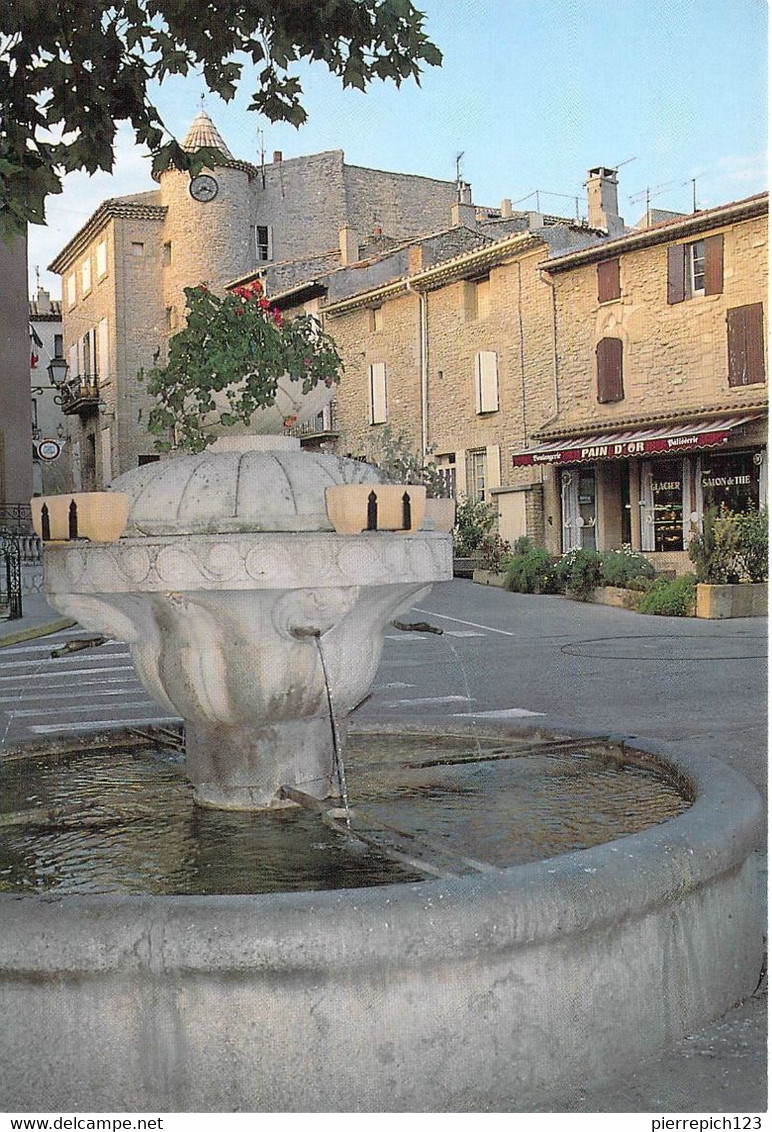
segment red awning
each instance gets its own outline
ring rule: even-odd
[[[562,463],[587,462],[609,459],[619,459],[656,453],[668,453],[677,454],[703,448],[720,447],[726,443],[732,430],[760,418],[760,413],[742,417],[711,419],[695,425],[662,426],[639,430],[614,432],[547,443],[514,453],[512,459],[512,466],[548,465]]]

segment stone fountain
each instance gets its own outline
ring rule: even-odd
[[[567,1091],[624,1071],[668,1041],[693,1031],[754,991],[762,963],[763,921],[753,854],[762,828],[760,798],[740,776],[716,762],[639,754],[678,785],[691,806],[679,816],[631,836],[526,865],[376,888],[240,896],[0,895],[0,1106],[6,1111],[394,1111],[559,1111]],[[268,448],[218,447],[205,455],[180,457],[128,473],[113,485],[128,497],[128,526],[117,542],[62,542],[45,550],[46,585],[52,603],[85,626],[129,642],[139,676],[162,705],[185,720],[188,772],[200,804],[235,809],[274,807],[287,784],[318,798],[337,792],[329,702],[341,724],[366,693],[378,666],[382,627],[451,572],[449,539],[411,517],[403,530],[338,535],[328,518],[327,488],[378,483],[377,472],[360,463],[300,452],[292,443],[274,439]],[[506,727],[485,726],[488,740],[510,742]]]
[[[317,798],[331,793],[336,766],[329,702],[342,732],[349,712],[366,696],[379,663],[384,626],[431,584],[453,576],[449,536],[416,528],[422,488],[416,492],[409,529],[339,536],[328,516],[326,493],[332,487],[381,484],[378,471],[362,462],[303,452],[296,438],[270,435],[219,439],[204,455],[188,455],[143,467],[120,477],[113,486],[129,498],[128,527],[120,540],[104,544],[67,541],[48,546],[45,584],[51,603],[86,627],[128,642],[140,680],[161,706],[184,719],[188,771],[199,804],[232,809],[253,809],[282,804],[280,787],[298,787]]]

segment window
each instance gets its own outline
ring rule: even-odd
[[[255,255],[258,262],[270,260],[272,258],[271,233],[268,226],[254,225],[254,232]]]
[[[172,264],[172,241],[166,241],[163,246],[163,266],[167,267]]]
[[[668,248],[667,303],[672,305],[697,296],[720,294],[723,290],[723,236],[719,234],[692,243],[675,245]]]
[[[63,357],[63,334],[54,334],[54,356],[58,358]]]
[[[382,330],[383,326],[383,316],[381,307],[369,309],[369,327],[371,332],[378,332]]]
[[[104,383],[108,380],[110,375],[109,356],[109,343],[108,320],[106,318],[101,320],[97,327],[96,338],[96,372],[100,379],[100,383]]]
[[[91,289],[91,261],[89,256],[81,265],[81,272],[82,294],[85,296]]]
[[[620,262],[619,257],[598,263],[597,268],[598,302],[603,303],[616,300],[621,297],[620,274]]]
[[[102,240],[97,246],[96,251],[96,269],[97,279],[103,278],[107,273],[107,245],[106,240]]]
[[[144,242],[131,242],[131,252],[133,256],[140,257],[144,255]]]
[[[478,280],[461,282],[461,307],[464,313],[466,321],[471,321],[487,317],[490,310],[490,285],[489,276]]]
[[[476,408],[477,415],[498,411],[499,405],[497,354],[493,351],[482,351],[477,354],[475,360],[475,386]]]
[[[597,399],[599,403],[608,403],[620,401],[624,398],[622,366],[623,346],[621,339],[608,337],[601,339],[596,348],[597,390]]]
[[[71,273],[67,280],[67,296],[68,306],[71,308],[76,304],[76,281],[75,274]]]
[[[471,450],[468,454],[467,484],[469,497],[477,501],[484,501],[486,497],[486,449]]]
[[[760,503],[760,484],[762,461],[761,452],[743,452],[739,453],[706,453],[701,456],[700,483],[702,492],[703,510],[711,507],[717,510],[724,508],[732,512],[756,512]]]
[[[761,303],[756,303],[727,310],[728,378],[730,387],[738,387],[765,382],[765,367],[763,325],[763,307]]]
[[[370,422],[372,425],[386,423],[387,416],[386,368],[384,363],[373,363],[369,368],[370,402]]]

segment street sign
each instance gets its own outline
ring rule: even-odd
[[[58,441],[51,439],[44,439],[38,443],[37,447],[38,455],[41,460],[50,461],[56,460],[61,454],[61,446]]]

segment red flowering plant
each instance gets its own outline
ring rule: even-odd
[[[321,382],[330,387],[339,380],[343,365],[334,343],[313,316],[303,315],[285,320],[279,310],[268,301],[259,280],[219,297],[204,284],[186,289],[187,317],[185,328],[170,338],[167,363],[139,375],[158,402],[151,412],[148,426],[160,451],[170,450],[170,431],[178,447],[198,453],[216,438],[208,430],[216,420],[223,426],[248,423],[258,410],[275,406],[280,383],[299,383],[298,391],[307,394]]]

